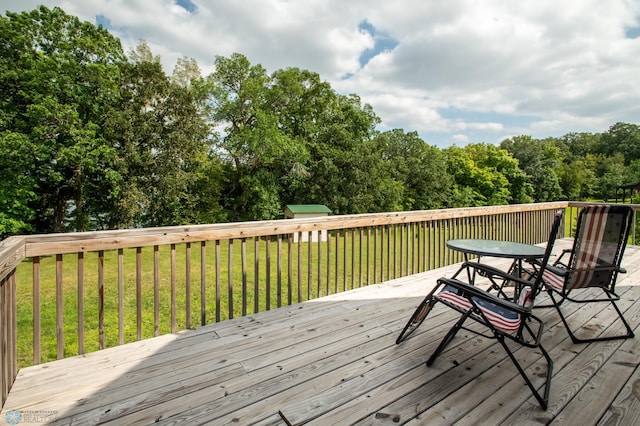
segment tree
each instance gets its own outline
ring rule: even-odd
[[[402,192],[400,203],[400,210],[412,210],[435,209],[447,206],[450,199],[453,183],[453,178],[447,170],[446,160],[441,150],[428,145],[418,136],[417,132],[406,133],[399,128],[380,134],[377,138],[383,147],[383,156],[388,163],[394,179],[401,184]]]
[[[229,180],[228,203],[231,220],[254,219],[268,219],[281,216],[282,208],[287,203],[314,203],[327,204],[337,214],[371,211],[391,206],[398,208],[398,185],[390,179],[379,149],[372,141],[378,119],[369,105],[363,105],[357,95],[338,95],[314,73],[293,68],[275,71],[270,77],[260,65],[251,65],[244,55],[234,54],[229,58],[216,57],[216,72],[210,75],[213,122],[225,126],[216,149],[223,160],[232,165],[233,175]]]
[[[502,175],[506,178],[508,185],[507,189],[508,193],[501,191],[497,194],[489,198],[490,205],[497,205],[505,203],[515,204],[516,203],[529,203],[533,201],[533,188],[527,181],[527,175],[519,166],[518,160],[513,157],[509,152],[494,145],[493,144],[470,144],[465,149],[469,151],[477,166]]]
[[[360,98],[355,95],[346,96],[333,93],[326,105],[326,114],[319,123],[320,131],[310,144],[311,161],[308,169],[312,177],[309,183],[309,197],[328,206],[337,214],[359,213],[381,211],[399,207],[392,198],[384,198],[395,190],[388,180],[384,185],[378,185],[374,179],[387,180],[387,172],[380,156],[380,152],[371,141],[375,134],[375,127],[379,120],[369,105],[362,105]],[[379,195],[377,190],[384,190]]]
[[[252,66],[245,56],[236,53],[229,58],[218,56],[215,61],[216,69],[208,78],[210,82],[212,121],[224,125],[223,133],[216,146],[222,159],[230,163],[233,167],[228,168],[233,174],[228,181],[230,186],[227,192],[226,207],[230,212],[229,219],[234,220],[255,220],[270,219],[280,216],[282,211],[280,177],[285,176],[299,164],[306,162],[307,154],[305,147],[296,140],[280,130],[276,111],[269,103],[268,93],[271,80],[262,66],[258,65]]]
[[[485,167],[475,162],[473,149],[469,147],[462,148],[454,146],[444,150],[447,158],[448,172],[453,175],[455,180],[454,195],[455,197],[450,200],[451,207],[474,206],[480,206],[496,204],[506,204],[509,197],[508,184],[508,180],[494,169]],[[454,198],[462,195],[463,199]]]
[[[549,140],[544,141],[536,140],[528,136],[517,136],[502,141],[500,147],[508,151],[512,156],[518,160],[519,167],[528,175],[528,182],[533,188],[533,198],[535,202],[554,201],[560,199],[562,192],[559,182],[557,171],[563,160],[560,149]]]
[[[578,158],[569,163],[563,162],[560,166],[558,172],[559,183],[562,189],[562,194],[564,198],[571,200],[583,200],[594,196],[594,186],[597,179],[594,170],[591,169],[592,164],[584,158]]]
[[[26,135],[4,129],[0,137],[0,170],[2,170],[2,179],[0,179],[0,240],[9,235],[27,232],[33,230],[31,221],[36,213],[31,204],[36,198],[36,185],[34,179],[33,160],[34,146]]]
[[[570,163],[576,160],[583,159],[588,155],[586,154],[600,152],[598,151],[601,141],[601,135],[583,132],[579,133],[572,132],[567,134],[560,138],[555,139],[551,138],[545,139],[550,141],[562,151],[564,155],[563,161],[566,163]]]
[[[281,193],[281,199],[283,203],[317,203],[322,201],[313,197],[317,196],[310,193],[309,187],[316,178],[314,167],[321,157],[324,149],[320,141],[320,135],[330,119],[331,107],[336,101],[336,95],[329,84],[320,80],[320,76],[316,73],[296,68],[289,68],[281,70],[277,70],[272,74],[266,101],[268,106],[274,113],[277,118],[277,125],[279,130],[300,145],[304,150],[304,155],[297,161],[291,164],[291,168],[280,177]]]
[[[601,135],[600,142],[599,152],[608,156],[612,156],[618,153],[623,155],[625,165],[629,165],[633,161],[640,159],[640,126],[633,124],[619,122],[610,127],[609,130]]]
[[[0,19],[0,83],[5,91],[1,103],[3,147],[19,144],[19,151],[24,153],[23,161],[18,163],[24,168],[15,172],[22,176],[17,180],[24,185],[22,195],[16,199],[22,206],[11,211],[21,211],[34,218],[31,229],[38,231],[61,231],[67,228],[83,230],[88,226],[90,216],[85,208],[89,187],[94,183],[109,179],[116,154],[105,142],[102,126],[105,119],[118,103],[119,64],[124,60],[120,42],[103,28],[67,15],[60,8],[48,9],[42,6],[35,10],[19,14],[9,13]]]
[[[179,78],[171,79],[164,73],[158,57],[153,55],[143,41],[132,53],[130,62],[122,65],[122,83],[120,87],[121,105],[120,110],[111,115],[109,122],[109,140],[119,154],[117,170],[122,179],[111,190],[106,209],[104,198],[102,202],[104,214],[100,216],[97,211],[95,216],[102,218],[101,227],[156,226],[194,223],[197,219],[196,207],[200,201],[195,189],[197,180],[203,177],[203,162],[207,161],[206,153],[209,131],[205,116],[206,110],[202,108],[206,92],[200,88],[199,76],[196,72],[184,73]]]
[[[201,72],[197,62],[194,58],[190,58],[183,56],[178,58],[171,77],[171,82],[181,87],[190,88],[193,82],[199,80],[201,77]]]
[[[611,156],[607,156],[603,154],[588,155],[587,160],[591,163],[591,167],[595,172],[595,176],[597,180],[595,186],[593,196],[602,200],[608,200],[614,198],[616,193],[617,188],[625,184],[626,169],[624,156],[620,153]]]
[[[524,203],[531,202],[532,189],[526,181],[526,175],[518,166],[518,162],[507,151],[488,144],[469,144],[463,148],[455,147],[448,148],[444,151],[447,157],[448,171],[454,176],[455,185],[451,202],[451,207],[497,205],[512,203]]]

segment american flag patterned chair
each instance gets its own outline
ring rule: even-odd
[[[618,274],[626,271],[620,266],[630,232],[633,216],[631,207],[624,205],[602,205],[585,206],[579,213],[573,249],[565,250],[554,263],[543,268],[543,286],[550,296],[553,304],[539,307],[548,307],[555,306],[573,342],[579,343],[635,337],[633,332],[616,303],[620,299],[614,290]],[[566,317],[563,313],[561,307],[565,301],[577,303],[610,303],[619,317],[619,323],[626,331],[621,334],[612,333],[594,337],[577,327],[573,331]],[[562,261],[569,254],[568,262]]]
[[[485,264],[474,262],[464,262],[462,268],[472,268],[476,274],[488,278],[491,284],[490,288],[500,288],[502,282],[511,281],[517,290],[517,300],[511,300],[464,282],[456,278],[440,278],[432,291],[420,304],[396,340],[397,345],[405,340],[425,319],[433,307],[439,302],[443,305],[460,313],[460,317],[455,324],[448,332],[428,360],[426,365],[430,367],[461,328],[484,337],[496,339],[504,349],[537,400],[543,409],[547,408],[553,365],[551,358],[540,342],[544,326],[541,320],[532,314],[534,299],[541,285],[541,274],[534,274],[535,280],[521,278]],[[537,348],[542,354],[547,364],[547,370],[543,393],[539,392],[507,344],[507,340],[529,348]],[[562,220],[563,210],[556,212],[543,259],[533,268],[537,271],[548,263]],[[464,327],[466,320],[472,320],[484,326],[482,330]]]

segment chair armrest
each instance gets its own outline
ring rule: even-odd
[[[599,272],[614,271],[622,273],[626,273],[626,269],[622,268],[618,268],[614,266],[599,266],[601,267],[585,268],[575,268],[571,270],[574,272],[591,271],[595,272]]]
[[[438,279],[438,283],[453,287],[459,290],[464,297],[475,297],[487,301],[504,308],[521,314],[531,314],[531,309],[522,306],[514,302],[498,297],[479,288],[456,279],[443,277]]]
[[[472,268],[478,271],[479,275],[487,277],[499,277],[500,279],[512,281],[516,283],[520,286],[531,286],[532,282],[517,276],[509,274],[502,270],[486,264],[476,262],[472,262],[468,261],[468,262],[463,263],[463,267]]]
[[[547,264],[545,268],[545,270],[547,270],[558,276],[563,277],[564,277],[568,274],[568,270],[564,265],[558,266],[555,264],[553,265]]]
[[[547,270],[558,276],[563,277],[567,275],[568,271],[568,267],[564,264],[558,260],[552,264],[547,264],[544,269]],[[538,267],[542,266],[539,259],[532,259],[529,263]],[[569,249],[565,249],[565,252],[569,252]]]
[[[567,254],[569,254],[573,252],[573,251],[572,247],[571,249],[564,249],[558,257],[553,263],[553,266],[561,266],[566,268],[569,266],[561,260]]]

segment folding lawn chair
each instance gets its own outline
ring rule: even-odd
[[[546,265],[542,274],[544,287],[551,297],[552,305],[538,306],[536,307],[548,307],[555,306],[573,342],[579,343],[635,337],[633,332],[616,303],[620,298],[615,292],[615,286],[618,274],[626,271],[620,266],[631,227],[634,211],[627,205],[594,205],[583,208],[579,213],[575,238],[572,249],[565,250],[553,265]],[[566,301],[577,303],[611,303],[621,323],[626,330],[623,334],[608,335],[597,337],[584,337],[584,330],[576,329],[582,337],[576,336],[560,306]],[[569,253],[568,262],[564,263],[562,258]],[[594,293],[594,289],[601,290]]]
[[[475,334],[496,339],[503,347],[543,409],[547,408],[553,364],[551,358],[541,344],[543,325],[542,321],[532,314],[533,302],[541,284],[542,274],[536,273],[533,281],[509,274],[491,266],[475,262],[464,262],[464,267],[473,269],[475,273],[490,280],[492,288],[499,288],[498,281],[503,282],[507,280],[514,283],[517,300],[510,300],[459,280],[455,278],[440,278],[431,293],[422,301],[395,342],[400,343],[408,337],[424,320],[433,307],[439,302],[461,314],[460,318],[449,331],[428,360],[426,365],[431,366],[460,329],[464,329]],[[546,360],[547,368],[544,390],[541,396],[507,344],[508,340],[529,348],[538,348]],[[556,213],[547,244],[544,256],[538,266],[533,266],[536,271],[547,264],[562,220],[562,210]],[[467,319],[471,319],[485,327],[483,331],[467,328],[463,326]]]

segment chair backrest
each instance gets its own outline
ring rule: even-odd
[[[594,205],[583,208],[579,214],[574,244],[568,266],[568,274],[565,279],[565,290],[590,287],[609,287],[614,285],[629,235],[633,214],[632,208],[625,205]]]
[[[553,251],[553,245],[555,244],[558,233],[564,212],[564,210],[558,210],[555,214],[547,242],[547,246],[544,251],[544,256],[540,262],[540,271],[544,271],[551,256],[551,252]],[[538,294],[538,290],[542,284],[543,273],[536,274],[536,278],[531,287],[531,294],[529,297],[529,302],[533,304],[533,297]]]
[[[548,264],[562,221],[564,210],[558,210],[555,214],[553,223],[550,231],[544,255],[538,265],[539,271],[544,271],[547,264]],[[537,295],[542,282],[543,277],[543,273],[535,273],[535,279],[530,289],[524,289],[520,295],[519,302],[523,306],[531,308],[533,305],[535,296]]]

